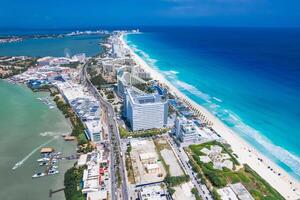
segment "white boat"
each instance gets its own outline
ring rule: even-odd
[[[40,161],[39,166],[45,166],[54,165],[56,163],[54,162],[50,162],[52,163],[48,162],[41,162]]]
[[[54,175],[59,173],[59,171],[57,170],[49,170],[48,175]]]
[[[56,165],[54,165],[49,168],[52,170],[58,169],[58,166]]]
[[[41,158],[36,161],[38,162],[46,162],[50,160],[50,158],[46,157],[45,158]]]
[[[42,177],[46,175],[45,173],[37,173],[33,175],[32,178],[37,178]]]
[[[21,166],[23,164],[22,160],[21,162],[16,163],[12,169],[14,170]]]

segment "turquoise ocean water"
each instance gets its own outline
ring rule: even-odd
[[[154,68],[158,70],[173,84],[188,96],[206,108],[234,130],[257,149],[270,158],[300,181],[300,145],[299,141],[300,131],[300,29],[230,28],[189,28],[185,27],[161,28],[142,28],[143,34],[128,35],[126,39],[135,52]]]

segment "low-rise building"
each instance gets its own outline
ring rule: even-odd
[[[185,143],[193,143],[198,142],[200,138],[199,129],[193,122],[192,120],[189,120],[184,117],[177,117],[175,123],[175,134],[178,139],[182,142]]]
[[[155,185],[149,185],[142,187],[139,191],[138,195],[140,200],[167,200],[167,193],[164,187],[161,187],[165,185],[161,184],[163,185],[157,184],[153,184]]]
[[[156,155],[154,153],[148,152],[147,153],[143,153],[139,154],[140,159],[143,165],[144,164],[152,164],[156,162]]]
[[[222,188],[217,190],[217,191],[219,194],[222,200],[239,200],[234,192],[231,188],[227,186],[227,187]]]
[[[254,199],[246,188],[240,183],[234,183],[236,184],[231,184],[229,185],[232,190],[233,190],[236,195],[237,195],[238,199],[243,200],[254,200]]]
[[[102,128],[102,124],[101,124],[100,120],[89,120],[84,122],[86,126],[86,129],[89,139],[94,142],[98,142],[102,140],[103,140]]]

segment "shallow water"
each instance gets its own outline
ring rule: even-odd
[[[76,153],[76,146],[75,142],[66,142],[62,139],[61,134],[70,132],[71,128],[62,114],[57,108],[51,109],[36,98],[43,96],[49,96],[49,93],[34,93],[26,87],[21,85],[12,85],[0,79],[0,172],[1,176],[0,181],[0,196],[7,200],[28,199],[35,200],[48,199],[49,189],[58,189],[63,187],[64,172],[73,165],[75,161],[60,161],[58,165],[60,173],[58,175],[33,179],[30,177],[35,173],[43,171],[36,161],[39,157],[40,145],[44,144],[50,147],[54,147],[57,151],[61,151],[65,155],[70,155]],[[64,193],[60,192],[51,197],[58,200],[64,199]],[[12,170],[15,164],[20,161],[24,161],[22,165],[16,169]]]
[[[173,27],[175,28],[150,28],[144,30],[144,34],[128,35],[127,39],[129,44],[145,61],[158,70],[172,83],[192,99],[205,107],[219,118],[260,151],[269,157],[293,176],[300,180],[300,145],[298,141],[300,134],[300,79],[300,29],[226,28]]]

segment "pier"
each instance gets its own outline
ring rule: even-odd
[[[52,194],[54,194],[59,192],[64,191],[65,187],[60,189],[54,190],[50,189],[49,192],[49,198],[52,198]]]

